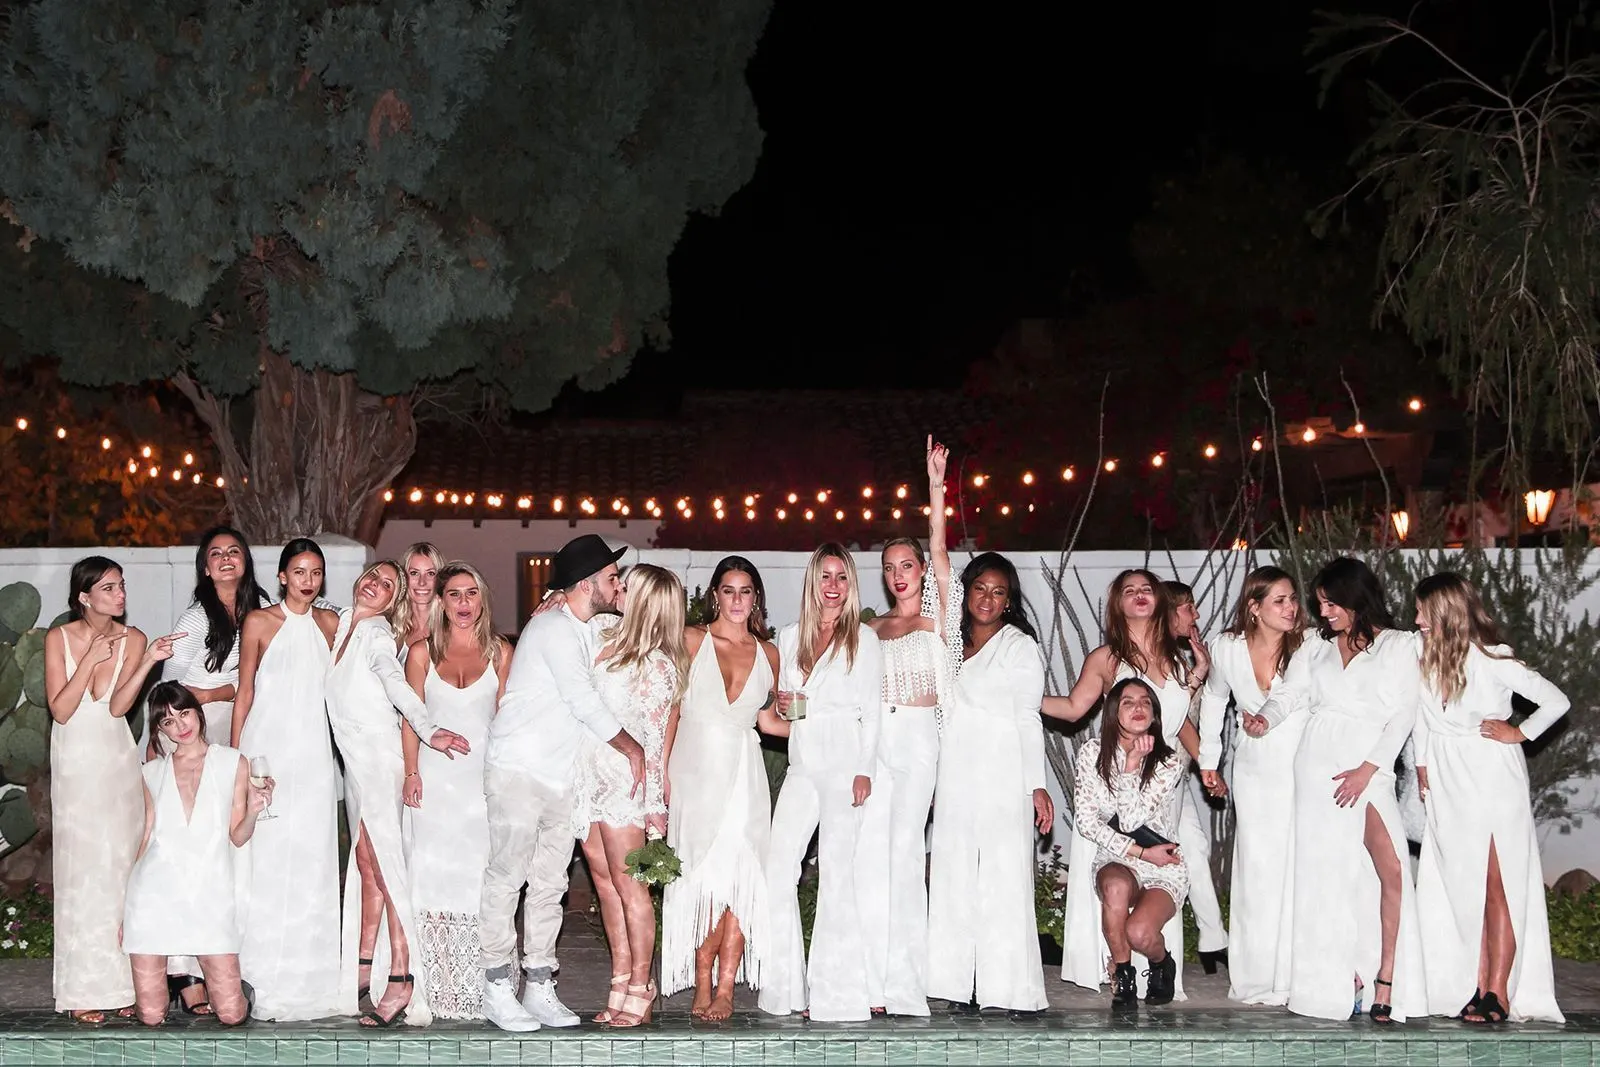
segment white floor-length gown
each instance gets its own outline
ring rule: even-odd
[[[871,1007],[882,1004],[883,979],[877,954],[868,950],[861,896],[874,888],[856,876],[857,847],[863,811],[853,805],[853,778],[875,774],[881,711],[882,657],[877,636],[866,625],[859,625],[859,646],[852,666],[835,642],[804,680],[798,664],[799,629],[794,623],[779,632],[780,690],[806,693],[808,717],[793,724],[789,742],[789,767],[775,808],[766,867],[773,951],[763,973],[758,1006],[770,1015],[809,1010],[814,1021],[857,1021],[869,1019]],[[798,907],[797,884],[812,834],[819,833],[819,889],[810,953],[806,954]]]
[[[1294,828],[1294,762],[1307,719],[1303,712],[1276,724],[1263,737],[1255,738],[1236,728],[1230,785],[1236,819],[1230,892],[1229,998],[1251,1004],[1285,1005],[1289,998],[1292,939]],[[1235,724],[1242,713],[1259,714],[1270,694],[1259,689],[1246,639],[1238,634],[1222,634],[1211,644],[1211,669],[1202,696],[1200,726],[1200,767],[1209,770],[1219,770],[1224,722],[1230,695],[1235,707]],[[1281,675],[1273,680],[1273,690],[1281,681]]]
[[[419,942],[412,949],[413,971],[426,971],[430,1007],[439,1019],[482,1019],[483,974],[478,919],[483,877],[488,862],[489,844],[487,804],[484,792],[484,760],[488,731],[496,710],[499,676],[491,663],[475,681],[460,688],[443,679],[430,662],[424,686],[425,704],[437,725],[465,737],[472,751],[450,757],[422,745],[417,760],[423,791],[421,807],[405,807],[405,854],[412,881],[411,891]],[[374,972],[374,990],[384,977]]]
[[[747,942],[737,978],[758,990],[770,942],[766,883],[763,867],[770,837],[771,799],[755,721],[775,685],[765,649],[759,646],[743,690],[729,703],[712,636],[708,632],[692,662],[667,772],[671,787],[667,840],[682,862],[681,876],[664,889],[661,949],[662,994],[668,996],[694,984],[694,954],[724,910],[731,909]]]
[[[1075,828],[1070,840],[1064,925],[1065,935],[1061,979],[1097,991],[1109,978],[1110,953],[1102,932],[1100,905],[1094,882],[1094,867],[1099,846]],[[1137,676],[1153,687],[1160,702],[1163,736],[1188,771],[1188,759],[1177,736],[1189,713],[1190,691],[1177,676],[1169,676],[1161,687],[1127,664],[1118,664],[1116,680]],[[1195,847],[1201,856],[1208,856],[1209,838],[1196,807],[1189,802],[1187,787],[1172,791],[1169,802],[1168,825],[1176,825],[1180,855],[1185,855],[1191,905],[1197,865],[1187,860],[1189,847],[1184,842],[1206,842]],[[1183,981],[1185,942],[1181,908],[1163,928],[1164,942],[1177,965],[1174,991],[1176,1000],[1186,1000]],[[1137,951],[1132,958],[1138,973],[1137,986],[1141,997],[1145,991],[1147,962]],[[1101,710],[1088,724],[1090,732],[1097,732]],[[1207,861],[1201,861],[1208,884],[1210,876]]]
[[[167,755],[143,765],[143,781],[153,801],[155,814],[147,846],[134,867],[128,883],[123,932],[124,949],[131,954],[205,956],[238,953],[241,946],[240,917],[236,906],[235,847],[230,837],[234,794],[242,756],[238,750],[210,743],[206,749],[191,812],[186,816],[171,757]]]
[[[410,971],[414,976],[413,993],[404,1015],[407,1025],[424,1026],[432,1022],[425,968],[420,968],[420,943],[403,844],[401,791],[405,772],[397,707],[425,744],[438,728],[431,720],[426,707],[406,682],[396,655],[396,641],[389,623],[381,617],[368,617],[352,628],[353,609],[342,612],[334,644],[334,660],[327,673],[327,705],[334,738],[344,762],[345,803],[351,835],[351,855],[345,878],[340,984],[341,997],[355,994],[359,974],[361,911],[361,882],[353,851],[363,836],[369,840],[392,906],[380,922],[371,971],[373,1000],[380,1000],[389,970],[387,922],[399,919],[411,957]]]
[[[1034,899],[1035,855],[1034,790],[1045,788],[1046,763],[1040,710],[1044,686],[1043,662],[1037,642],[1008,624],[962,665],[952,687],[938,778],[938,811],[933,824],[928,927],[929,995],[963,1004],[975,996],[979,1006],[1029,1011],[1047,1008]]]
[[[1418,765],[1427,769],[1429,789],[1425,804],[1427,821],[1417,879],[1417,903],[1427,974],[1429,1010],[1436,1015],[1456,1015],[1474,994],[1480,956],[1490,844],[1495,847],[1515,940],[1515,955],[1508,987],[1510,1019],[1564,1022],[1556,1001],[1544,886],[1524,755],[1520,744],[1506,744],[1480,735],[1479,726],[1486,719],[1510,719],[1512,694],[1519,694],[1538,707],[1520,726],[1529,741],[1540,737],[1569,707],[1567,696],[1501,645],[1486,651],[1470,645],[1465,665],[1466,689],[1447,705],[1425,680],[1416,735]]]
[[[82,1011],[118,1008],[134,1003],[131,965],[119,941],[128,878],[144,831],[144,805],[138,748],[125,718],[111,715],[110,700],[122,672],[126,639],[117,643],[113,673],[101,696],[94,696],[92,678],[72,716],[64,723],[52,722],[50,751],[51,775],[54,952],[53,991],[57,1011]],[[66,675],[70,679],[78,668],[66,634],[62,634]]]
[[[1290,1011],[1339,1021],[1351,1015],[1355,979],[1359,975],[1363,1010],[1388,998],[1395,1022],[1428,1014],[1424,964],[1408,849],[1396,793],[1395,762],[1415,723],[1420,682],[1416,635],[1391,629],[1380,632],[1371,645],[1343,665],[1337,641],[1309,634],[1262,712],[1269,720],[1309,712],[1295,762],[1295,832]],[[1364,843],[1368,807],[1381,817],[1400,865],[1401,897],[1392,990],[1375,988],[1381,950],[1380,883]],[[1379,767],[1355,806],[1340,808],[1334,798],[1337,774],[1358,768],[1365,761]]]
[[[933,622],[934,629],[915,629],[894,638],[880,639],[884,660],[883,706],[873,802],[866,806],[858,849],[858,877],[875,880],[883,889],[864,896],[864,906],[877,908],[862,916],[874,940],[884,978],[884,1006],[889,1015],[928,1016],[928,909],[929,815],[937,781],[941,742],[942,704],[947,704],[961,654],[960,629],[963,601],[959,593],[946,597],[944,618],[939,617],[938,582],[930,571],[924,582],[921,616]]]
[[[327,668],[331,658],[327,640],[311,609],[299,615],[284,605],[284,621],[263,652],[255,674],[253,702],[241,734],[239,749],[247,758],[266,757],[275,784],[269,819],[259,819],[247,850],[248,872],[244,880],[243,944],[240,953],[241,975],[255,989],[254,1017],[274,1021],[301,1021],[355,1013],[355,990],[340,987],[340,938],[337,773],[324,699]]]

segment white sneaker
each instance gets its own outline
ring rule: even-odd
[[[519,1002],[509,979],[486,980],[481,1008],[487,1020],[503,1030],[514,1032],[530,1032],[540,1029],[540,1021],[524,1010]]]
[[[520,1005],[524,1012],[544,1027],[561,1028],[577,1026],[580,1021],[579,1017],[568,1009],[558,998],[554,979],[540,982],[529,979],[525,983]]]

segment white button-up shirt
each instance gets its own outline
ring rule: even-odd
[[[623,729],[615,717],[608,711],[595,686],[591,669],[594,656],[590,626],[574,617],[566,605],[534,616],[523,629],[513,656],[504,693],[489,731],[486,765],[529,776],[559,793],[570,789],[586,732],[607,743]]]

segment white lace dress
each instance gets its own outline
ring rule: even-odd
[[[1130,869],[1141,888],[1157,888],[1167,893],[1180,910],[1188,889],[1188,874],[1183,862],[1160,866],[1129,856],[1136,849],[1132,838],[1108,826],[1114,816],[1120,828],[1130,831],[1143,826],[1175,842],[1176,826],[1172,824],[1172,797],[1183,785],[1188,763],[1176,753],[1161,762],[1147,784],[1142,781],[1142,772],[1128,772],[1120,751],[1117,755],[1112,784],[1108,785],[1096,767],[1102,746],[1098,737],[1085,742],[1076,759],[1074,806],[1079,831],[1098,847],[1092,868],[1095,879],[1107,864],[1118,863]]]
[[[577,762],[573,795],[572,828],[578,839],[587,839],[591,823],[603,822],[613,826],[643,826],[647,814],[665,814],[663,757],[666,723],[677,687],[677,668],[663,652],[652,651],[643,661],[619,670],[611,670],[608,659],[597,663],[592,670],[596,687],[608,710],[645,751],[646,777],[643,796],[633,795],[633,780],[626,758],[606,743],[590,738]]]
[[[484,792],[484,760],[488,730],[496,709],[498,676],[492,664],[473,683],[460,688],[444,680],[430,663],[424,687],[425,703],[438,726],[458,733],[469,741],[471,752],[452,759],[423,744],[417,759],[423,791],[421,807],[405,809],[405,856],[412,875],[412,899],[431,1006],[437,1018],[480,1019],[484,971],[480,963],[479,906],[489,854],[488,808]]]

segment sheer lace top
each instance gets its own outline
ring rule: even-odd
[[[916,630],[880,642],[884,661],[883,700],[888,703],[908,705],[944,704],[949,700],[950,688],[962,659],[962,647],[960,630],[962,603],[960,596],[948,595],[942,619],[939,610],[938,584],[930,572],[924,582],[921,617],[934,620],[934,630]]]

